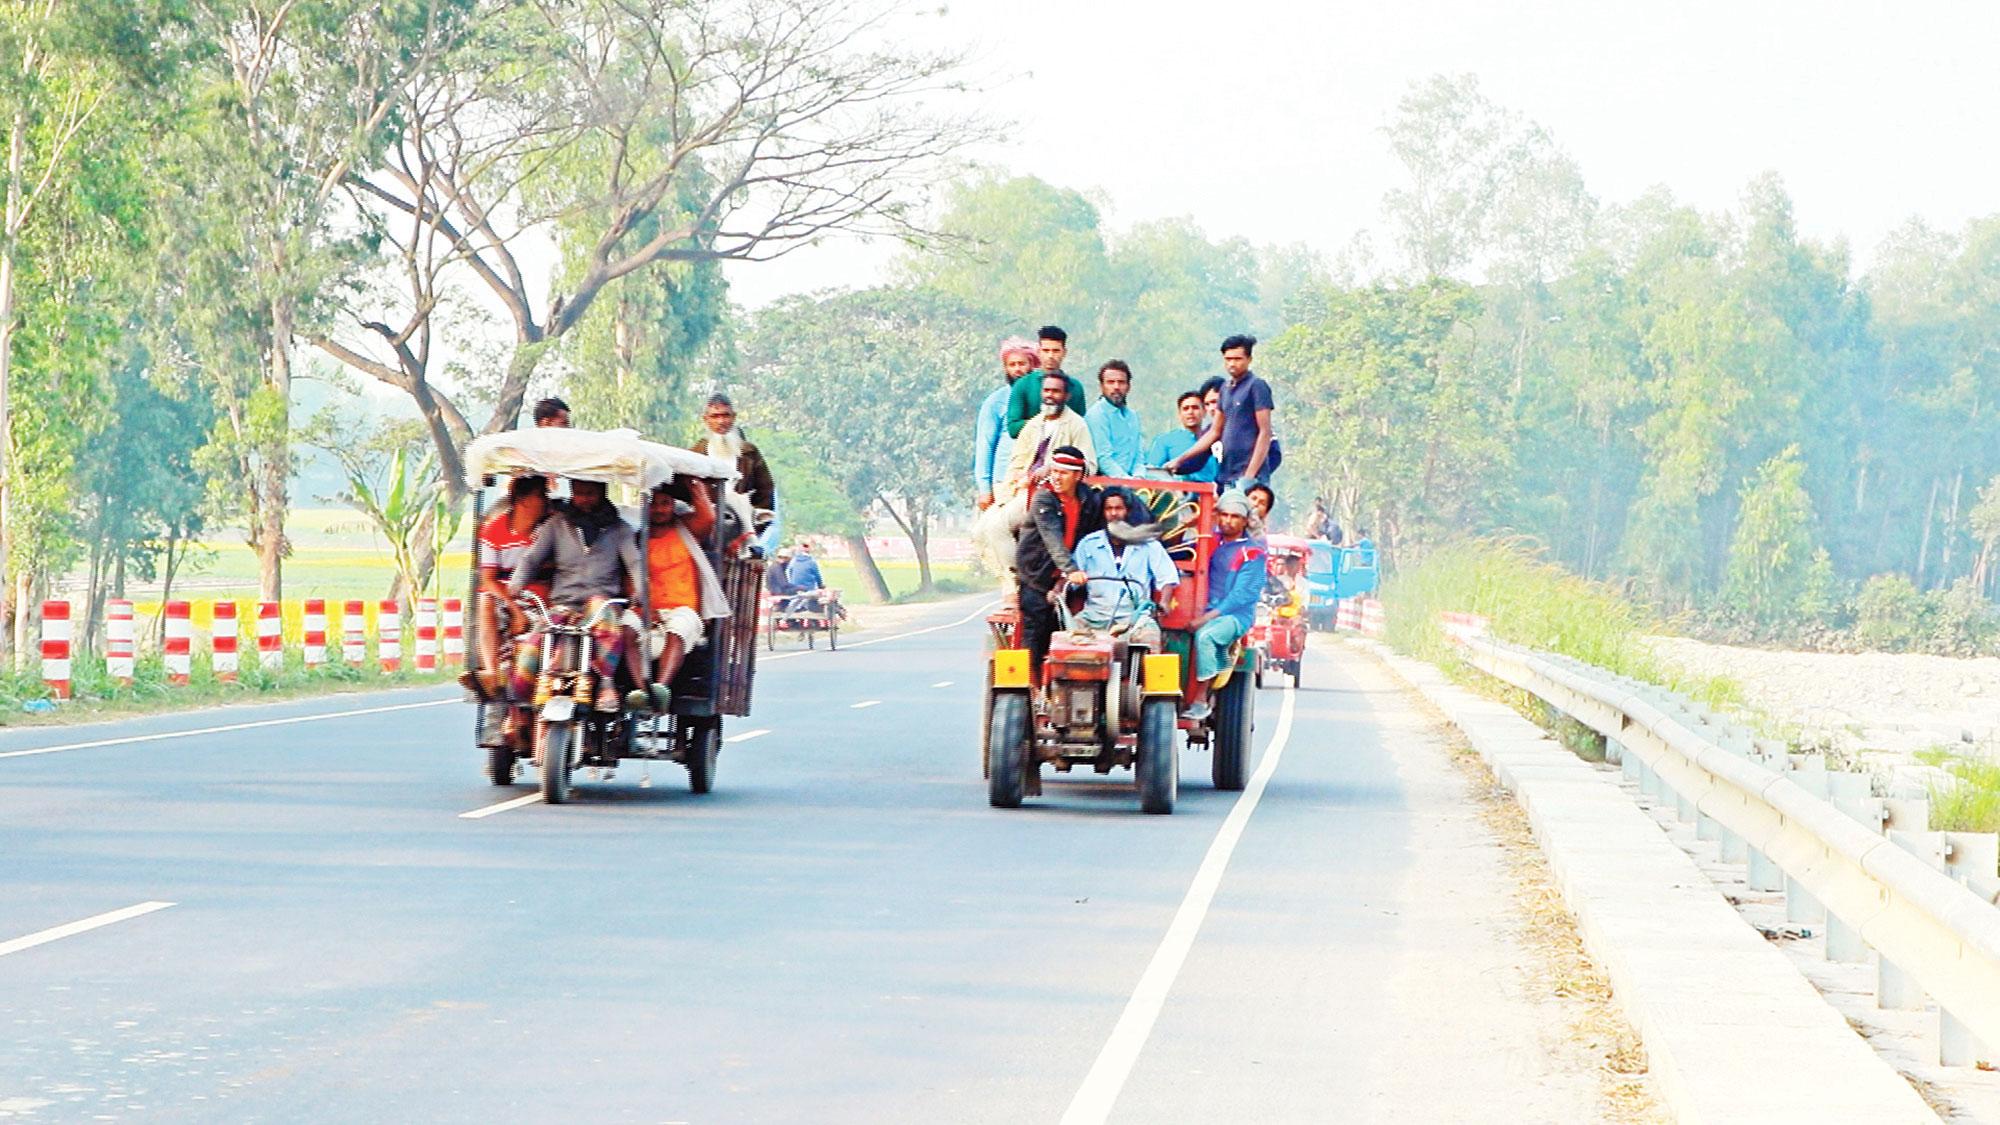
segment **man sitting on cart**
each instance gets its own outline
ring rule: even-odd
[[[1081,537],[1073,554],[1075,564],[1090,579],[1079,621],[1094,629],[1106,630],[1154,653],[1161,650],[1161,635],[1153,607],[1169,605],[1181,575],[1163,546],[1158,541],[1160,530],[1143,500],[1126,488],[1115,486],[1105,489],[1099,505],[1106,527]]]
[[[476,602],[478,644],[475,667],[460,676],[460,683],[482,700],[494,703],[502,698],[514,652],[514,638],[527,630],[527,622],[515,600],[508,595],[507,586],[548,511],[547,479],[537,474],[520,474],[509,481],[507,502],[480,526],[476,538],[478,584]],[[498,745],[505,732],[502,708],[488,708],[480,745]],[[529,589],[546,598],[547,585],[531,583]]]
[[[706,621],[729,617],[728,600],[700,542],[713,531],[718,516],[704,486],[683,478],[655,487],[648,501],[647,593],[656,626],[649,653],[655,660],[653,682],[626,702],[635,710],[648,706],[665,713],[670,701],[669,686],[689,651],[703,642]],[[626,622],[636,630],[641,620],[634,613]]]
[[[1050,451],[1046,486],[1034,492],[1029,524],[1018,536],[1015,562],[1020,588],[1021,641],[1030,656],[1032,680],[1039,683],[1043,661],[1057,624],[1057,611],[1052,602],[1053,592],[1065,576],[1072,585],[1085,585],[1088,576],[1079,568],[1071,552],[1084,536],[1103,527],[1098,491],[1081,483],[1087,465],[1085,451],[1069,444]]]
[[[1196,620],[1193,642],[1194,676],[1184,717],[1197,722],[1208,719],[1211,709],[1206,698],[1212,681],[1224,670],[1224,662],[1231,648],[1254,624],[1256,606],[1267,582],[1266,552],[1260,541],[1247,534],[1252,508],[1243,493],[1233,490],[1222,495],[1216,502],[1218,542],[1208,564],[1208,607]]]
[[[535,579],[552,570],[548,600],[553,614],[570,618],[594,616],[608,599],[632,597],[640,564],[635,530],[621,518],[602,481],[570,479],[570,500],[555,503],[552,516],[544,521],[509,582],[508,593],[517,600]],[[625,628],[620,615],[608,614],[599,619],[592,632],[593,669],[598,681],[596,710],[618,712],[621,702],[615,679],[624,648]],[[537,646],[525,645],[515,667],[512,685],[516,700],[530,699],[538,672],[529,656]]]

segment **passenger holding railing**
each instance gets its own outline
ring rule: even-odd
[[[1267,581],[1266,553],[1261,540],[1248,535],[1251,505],[1243,493],[1232,490],[1216,500],[1218,542],[1208,564],[1208,606],[1196,620],[1193,644],[1194,676],[1184,717],[1198,722],[1208,718],[1211,710],[1206,698],[1212,681],[1221,673],[1229,650],[1253,625],[1256,607]]]
[[[664,714],[670,702],[669,686],[689,651],[703,643],[706,621],[729,617],[728,599],[710,563],[701,541],[713,532],[718,515],[704,485],[683,478],[654,488],[648,500],[647,593],[656,626],[648,655],[655,661],[653,682],[629,696],[626,703],[635,711],[648,706]],[[626,624],[637,632],[642,622],[635,612],[627,615]]]

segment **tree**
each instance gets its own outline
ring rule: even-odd
[[[1764,626],[1776,625],[1797,611],[1805,596],[1814,559],[1812,502],[1803,485],[1805,469],[1797,446],[1791,446],[1765,462],[1742,490],[1742,500],[1728,558],[1724,600]]]
[[[746,392],[757,402],[765,425],[812,449],[859,518],[874,509],[885,513],[909,539],[918,559],[920,591],[933,588],[928,537],[941,506],[969,499],[973,408],[993,380],[992,342],[1004,328],[996,317],[935,291],[899,287],[783,299],[755,315],[743,344]],[[847,535],[858,564],[871,565],[864,539]]]
[[[908,205],[938,162],[985,133],[976,122],[934,110],[955,88],[956,55],[913,50],[894,40],[894,21],[877,7],[832,0],[537,0],[496,10],[482,32],[453,43],[454,65],[402,88],[397,141],[383,162],[352,167],[345,182],[379,225],[404,224],[420,251],[422,280],[394,316],[354,315],[363,338],[328,331],[314,341],[341,361],[412,395],[425,418],[446,480],[462,480],[460,449],[473,430],[462,404],[431,381],[427,356],[413,351],[443,303],[435,277],[455,270],[502,307],[514,336],[482,427],[489,432],[515,424],[531,379],[557,342],[581,326],[602,297],[644,298],[643,275],[680,264],[770,260],[833,233],[912,236],[920,232]],[[546,288],[522,266],[522,247],[553,230],[567,263],[558,284]],[[636,305],[610,322],[636,326],[645,316]]]
[[[1446,278],[1473,261],[1487,243],[1493,211],[1502,193],[1509,150],[1521,128],[1517,118],[1485,97],[1472,74],[1450,77],[1438,75],[1416,84],[1399,102],[1394,120],[1384,130],[1392,154],[1408,173],[1408,184],[1385,193],[1384,207],[1396,229],[1397,241],[1419,278]]]

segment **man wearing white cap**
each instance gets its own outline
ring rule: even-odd
[[[1206,698],[1212,680],[1221,673],[1229,648],[1248,631],[1254,621],[1256,606],[1267,581],[1267,563],[1262,541],[1249,536],[1250,503],[1243,493],[1232,489],[1216,500],[1218,542],[1209,560],[1207,608],[1196,620],[1193,642],[1194,676],[1185,717],[1196,722],[1208,719],[1211,710]]]

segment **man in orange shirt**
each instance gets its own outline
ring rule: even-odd
[[[657,629],[653,639],[654,679],[645,694],[627,703],[635,708],[647,705],[664,712],[671,698],[667,686],[677,674],[688,651],[702,642],[706,620],[728,616],[727,602],[702,543],[712,533],[718,516],[705,484],[685,479],[660,486],[650,494],[647,513],[649,540],[647,550],[648,595]]]

